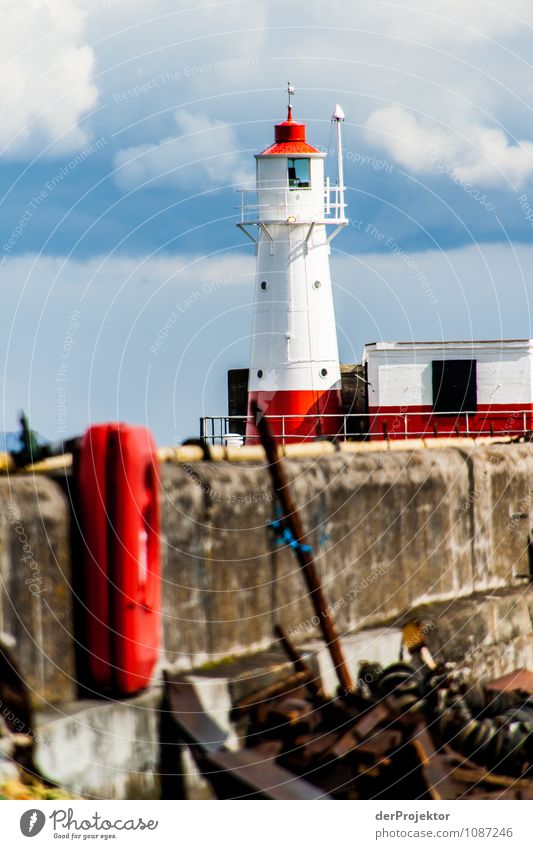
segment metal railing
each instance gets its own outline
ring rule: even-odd
[[[317,415],[267,415],[266,419],[270,422],[273,436],[283,444],[288,440],[292,441],[296,438],[300,441],[315,441],[319,435],[323,439],[340,437],[359,439],[364,438],[366,434],[364,429],[358,429],[350,425],[350,419],[357,418],[364,420],[365,416],[356,417],[352,415],[333,414]],[[253,423],[253,416],[206,416],[200,418],[200,438],[211,444],[238,444],[239,438],[244,442],[247,422]],[[302,424],[300,429],[309,433],[295,434],[289,424],[295,420]],[[324,426],[324,422],[331,422],[331,427]],[[319,421],[320,427],[316,428]]]
[[[292,415],[265,415],[271,424],[273,435],[283,444],[287,441],[313,441],[318,438],[325,439],[339,438],[353,440],[378,439],[408,439],[455,436],[471,437],[488,436],[521,436],[533,430],[533,409],[469,412],[400,412]],[[254,423],[251,416],[227,416],[205,416],[200,418],[200,437],[210,444],[244,444],[247,422]],[[291,426],[295,421],[299,422],[297,430]]]
[[[316,193],[311,189],[291,189],[286,186],[251,189],[238,190],[241,195],[241,202],[238,208],[240,212],[240,223],[245,224],[267,223],[275,221],[286,221],[298,211],[298,215],[294,223],[316,223],[337,224],[346,223],[344,195],[345,186],[331,186],[328,180],[324,186],[322,199],[323,205],[323,211],[317,213]],[[259,204],[257,198],[259,194],[269,193],[273,193],[272,203]],[[301,202],[301,195],[306,196],[309,192],[309,203]],[[297,204],[295,200],[295,194],[300,194]],[[247,198],[256,198],[253,202]]]

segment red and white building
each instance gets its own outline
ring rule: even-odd
[[[411,438],[422,436],[468,435],[473,436],[495,433],[517,434],[533,429],[533,339],[522,340],[411,342],[380,342],[365,345],[363,360],[366,366],[370,438]]]
[[[340,145],[340,123],[344,116],[338,106],[334,114],[339,145],[339,185],[331,186],[324,176],[325,155],[307,142],[305,124],[294,121],[290,99],[292,90],[289,86],[288,118],[275,126],[274,142],[256,156],[256,191],[244,192],[239,226],[256,244],[256,270],[248,394],[247,445],[258,439],[250,407],[253,399],[270,418],[271,430],[284,441],[295,441],[343,431],[340,369],[329,263],[330,241],[346,223]]]

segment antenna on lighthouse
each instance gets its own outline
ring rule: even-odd
[[[288,120],[292,120],[292,113],[291,96],[295,94],[295,89],[290,80],[287,84],[288,102]]]
[[[344,185],[343,162],[342,148],[341,125],[345,118],[345,114],[339,104],[336,104],[332,116],[332,121],[336,126],[337,154],[337,170],[338,192],[337,201],[339,214],[344,217],[345,204],[344,203]]]
[[[339,188],[342,190],[344,187],[343,166],[342,149],[341,128],[341,124],[345,119],[345,114],[340,105],[337,103],[332,114],[332,122],[334,122],[336,126],[337,148],[338,181]]]

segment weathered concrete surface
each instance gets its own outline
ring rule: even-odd
[[[71,574],[69,530],[70,526],[67,500],[57,485],[44,477],[17,476],[9,478],[0,476],[0,632],[4,641],[12,650],[36,704],[45,704],[49,701],[74,699],[76,692],[76,681],[72,619]]]
[[[449,602],[442,602],[423,606],[415,611],[426,624],[425,632],[428,644],[437,657],[460,664],[462,668],[470,671],[472,679],[477,680],[498,677],[520,667],[533,667],[533,588],[529,587],[524,590],[498,590],[493,593],[476,594]]]
[[[222,657],[246,647],[250,650],[270,644],[272,636],[272,610],[277,604],[275,594],[277,585],[273,578],[273,558],[266,525],[272,516],[272,497],[266,470],[260,467],[205,463],[187,467],[167,465],[162,467],[163,505],[163,578],[164,642],[168,661],[182,665],[196,665],[214,657]]]
[[[80,794],[108,799],[118,798],[133,799],[159,798],[158,764],[159,760],[159,724],[161,697],[161,688],[155,687],[141,695],[122,701],[87,701],[71,703],[47,710],[40,716],[37,730],[40,740],[37,746],[36,762],[42,772],[64,788]]]
[[[469,490],[463,509],[470,510],[472,534],[474,585],[475,591],[514,584],[516,579],[529,573],[528,551],[527,545],[533,523],[533,448],[529,445],[495,445],[480,448],[470,454],[464,453],[465,459],[469,472]]]
[[[529,572],[528,541],[532,520],[533,446],[520,444],[485,447],[398,451],[375,454],[338,454],[313,460],[285,460],[297,502],[302,508],[332,611],[342,633],[392,622],[414,606],[523,584]],[[183,666],[269,645],[274,623],[280,621],[297,640],[315,633],[317,627],[292,550],[278,546],[267,526],[274,508],[267,469],[260,465],[194,463],[187,467],[168,465],[162,467],[164,548],[164,640],[168,661]]]

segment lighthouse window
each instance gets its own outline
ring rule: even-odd
[[[477,411],[477,389],[476,360],[446,360],[442,361],[432,361],[433,411],[438,412],[447,412],[451,413],[472,412]]]
[[[289,188],[294,190],[299,189],[306,189],[310,188],[310,160],[306,158],[288,158],[288,174]]]

